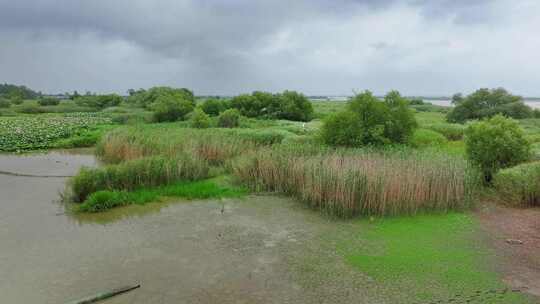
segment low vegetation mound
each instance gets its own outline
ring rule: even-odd
[[[514,167],[502,170],[495,175],[493,183],[495,188],[504,200],[510,204],[522,206],[540,206],[540,162],[536,162],[532,163],[527,163]]]
[[[143,205],[144,204],[157,201],[164,197],[178,197],[189,200],[194,199],[225,198],[223,197],[238,197],[244,194],[245,190],[241,188],[223,186],[211,180],[202,180],[204,181],[186,182],[150,188],[143,188],[133,191],[98,191],[91,194],[82,204],[78,206],[78,210],[82,212],[102,212],[117,207],[133,204]]]
[[[531,155],[531,146],[525,137],[525,133],[521,128],[516,121],[498,115],[489,119],[471,124],[465,131],[466,154],[469,160],[481,170],[487,183],[491,182],[493,176],[498,170],[514,166],[529,159]]]
[[[463,98],[460,93],[453,96],[452,102],[455,106],[447,116],[447,120],[451,122],[463,123],[468,120],[492,117],[498,114],[517,119],[528,118],[533,117],[534,113],[530,107],[524,104],[522,97],[513,95],[502,88],[494,89],[489,89],[483,88]]]
[[[83,168],[71,181],[72,200],[76,202],[84,202],[88,196],[95,192],[103,190],[134,190],[138,188],[145,187],[165,185],[181,181],[193,181],[207,178],[209,173],[209,166],[207,162],[187,155],[178,155],[174,158],[161,156],[148,157],[124,162],[120,164],[107,166],[100,168]]]
[[[396,91],[389,92],[382,101],[373,96],[371,92],[367,91],[357,95],[350,100],[346,111],[337,113],[329,116],[324,122],[321,132],[321,138],[326,144],[334,146],[341,146],[356,147],[368,145],[381,145],[395,143],[403,144],[408,143],[417,125],[414,114],[408,107],[408,101],[404,98]]]

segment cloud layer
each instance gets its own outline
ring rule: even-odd
[[[394,88],[409,94],[449,94],[459,91],[467,92],[479,87],[504,86],[519,94],[540,96],[540,54],[539,20],[540,2],[532,0],[515,1],[387,0],[301,0],[297,1],[265,0],[161,0],[157,1],[129,0],[106,1],[38,0],[14,1],[0,0],[0,81],[24,84],[48,92],[61,92],[69,90],[108,92],[124,92],[129,88],[169,85],[191,87],[197,94],[233,94],[255,90],[297,89],[310,94],[349,94],[354,90],[370,89],[379,94]]]

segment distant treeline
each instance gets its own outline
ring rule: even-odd
[[[10,99],[14,98],[27,99],[34,99],[41,95],[41,93],[33,91],[25,86],[19,86],[11,84],[3,83],[5,84],[0,84],[0,97],[8,98]]]

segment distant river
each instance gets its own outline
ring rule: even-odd
[[[429,102],[436,105],[445,106],[452,106],[451,101],[452,100],[444,99],[424,99],[425,102]],[[532,108],[536,109],[540,109],[540,102],[536,101],[525,101],[525,105],[526,104]]]

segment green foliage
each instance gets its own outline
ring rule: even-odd
[[[0,97],[0,108],[9,108],[11,106],[11,102],[7,99]]]
[[[357,95],[349,101],[348,108],[348,114],[342,113],[330,117],[325,122],[322,129],[322,138],[324,142],[330,145],[343,145],[350,146],[373,145],[380,145],[392,143],[407,143],[412,135],[417,124],[414,114],[408,109],[406,99],[402,98],[397,91],[390,92],[385,98],[384,102],[379,101],[371,92],[367,91]],[[333,139],[332,136],[338,137]]]
[[[425,104],[423,100],[424,99],[418,98],[412,98],[408,100],[409,104],[412,105],[423,105]]]
[[[202,110],[198,108],[196,108],[191,115],[190,120],[190,126],[193,128],[208,128],[210,125],[210,117]]]
[[[530,144],[526,139],[523,131],[515,121],[499,115],[489,119],[471,124],[465,131],[466,154],[470,161],[481,169],[484,175],[486,182],[490,182],[493,176],[498,170],[516,165],[529,159],[530,155]]]
[[[195,102],[185,99],[181,99],[174,95],[161,95],[151,104],[151,108],[154,113],[154,120],[157,122],[170,122],[180,120],[184,120],[189,113],[195,108]]]
[[[350,111],[343,111],[334,114],[330,114],[324,121],[324,123],[321,129],[321,137],[322,141],[329,145],[336,146],[345,146],[352,147],[360,145],[359,141],[362,137],[362,127],[357,114]]]
[[[10,97],[10,102],[14,105],[21,105],[24,101],[24,100],[21,96],[17,95],[13,96]]]
[[[177,155],[176,158],[157,156],[128,161],[117,165],[111,165],[99,168],[83,168],[79,172],[70,182],[72,194],[72,200],[76,202],[83,202],[92,193],[102,190],[134,190],[143,187],[149,187],[169,184],[180,181],[192,181],[207,178],[209,173],[209,167],[207,162],[184,155]]]
[[[239,126],[241,115],[239,111],[235,109],[228,109],[220,114],[218,118],[218,127],[225,128],[234,128]]]
[[[407,143],[418,125],[413,112],[408,109],[408,101],[400,95],[400,93],[396,91],[391,91],[385,96],[384,101],[388,106],[390,119],[386,123],[384,136],[394,143]]]
[[[218,116],[220,113],[228,108],[228,106],[227,101],[214,98],[209,98],[202,102],[200,106],[203,112],[211,116]]]
[[[279,119],[283,119],[295,121],[310,121],[313,116],[313,107],[310,101],[302,94],[295,91],[285,91],[281,94],[279,94],[273,98],[274,103],[269,109],[268,115]],[[275,103],[277,100],[277,108]]]
[[[17,96],[21,99],[34,99],[40,95],[36,92],[24,86],[20,86],[4,83],[6,84],[0,84],[0,96],[4,95],[8,98],[12,98],[13,96]]]
[[[459,95],[454,95],[453,100],[455,107],[447,116],[448,121],[453,122],[462,123],[468,120],[492,117],[498,114],[502,114],[506,116],[518,119],[532,117],[533,113],[531,108],[524,104],[521,96],[515,96],[509,93],[504,88],[492,89],[493,90],[482,88],[464,98]]]
[[[528,163],[499,171],[494,177],[493,183],[496,189],[504,200],[512,205],[525,206],[540,206],[540,162],[535,162],[533,163]]]
[[[534,109],[533,113],[533,117],[536,118],[540,118],[540,109]]]
[[[122,97],[116,94],[110,94],[106,95],[87,95],[78,97],[74,99],[76,104],[80,106],[89,107],[100,109],[103,109],[109,107],[117,106],[123,101]]]
[[[88,114],[79,113],[65,117],[40,115],[36,117],[2,117],[0,120],[0,151],[13,151],[34,150],[55,147],[58,140],[71,137],[80,133],[86,130],[90,130],[99,125],[110,124],[111,122],[110,118],[99,116],[93,116]]]
[[[439,147],[447,143],[447,139],[441,134],[435,131],[427,129],[416,129],[411,139],[410,143],[413,147],[420,148],[435,147]]]
[[[285,91],[280,94],[274,94],[256,91],[251,94],[242,94],[231,99],[230,103],[231,107],[239,110],[241,114],[247,117],[255,117],[277,119],[284,119],[296,121],[308,121],[312,119],[313,115],[313,107],[310,101],[304,95],[294,91]]]
[[[36,114],[43,113],[42,108],[37,105],[38,104],[30,103],[25,103],[16,109],[16,111],[20,113],[31,114]]]
[[[38,104],[42,106],[55,106],[59,104],[60,102],[60,100],[56,98],[52,97],[43,97],[39,99],[38,100]]]
[[[195,99],[192,91],[185,88],[157,87],[153,87],[146,91],[145,90],[133,91],[127,99],[127,103],[131,104],[135,106],[147,108],[152,108],[154,103],[158,103],[159,99],[164,100],[164,99],[173,100],[181,100],[188,101],[193,104],[193,108],[195,105]]]
[[[163,197],[178,197],[190,200],[197,199],[222,198],[229,197],[239,197],[245,194],[245,190],[241,188],[224,186],[218,184],[210,180],[203,180],[205,181],[186,182],[152,188],[145,188],[136,190],[132,192],[124,191],[99,191],[92,194],[79,206],[78,210],[82,212],[102,212],[117,207],[132,204],[136,204],[143,205],[147,203],[159,201]]]
[[[437,123],[435,124],[427,125],[426,128],[437,132],[442,134],[449,140],[460,140],[462,139],[464,134],[465,128],[464,126],[460,124],[441,123]]]

